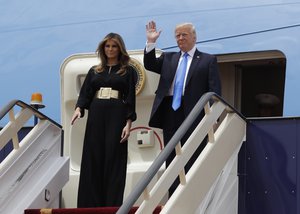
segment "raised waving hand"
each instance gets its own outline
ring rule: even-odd
[[[155,43],[158,37],[160,36],[161,30],[157,31],[156,27],[156,23],[154,21],[150,21],[146,26],[146,30],[147,42],[150,43]]]

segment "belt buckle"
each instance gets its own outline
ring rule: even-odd
[[[112,88],[107,88],[109,87],[103,88],[104,87],[100,88],[100,95],[102,99],[110,99],[111,98],[111,94]]]

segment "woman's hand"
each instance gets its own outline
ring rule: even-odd
[[[78,120],[81,116],[81,109],[78,107],[76,108],[71,120],[71,125],[73,125],[76,120],[77,118]]]
[[[130,131],[132,122],[131,120],[127,120],[126,126],[123,128],[121,136],[121,140],[120,143],[122,143],[128,140],[128,139],[130,135]]]
[[[156,27],[156,23],[154,21],[150,21],[146,26],[146,30],[147,42],[150,43],[155,43],[158,37],[160,36],[161,30],[159,31],[157,31]]]

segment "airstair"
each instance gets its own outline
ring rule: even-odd
[[[62,188],[67,182],[69,178],[69,159],[63,156],[62,146],[62,142],[63,131],[61,126],[31,106],[19,100],[13,100],[0,111],[0,120],[7,117],[9,121],[0,131],[0,150],[10,144],[14,145],[9,153],[0,164],[0,214],[23,214],[25,209],[32,208],[51,207],[56,208],[60,207],[60,197]],[[37,123],[25,136],[20,139],[20,132],[22,132],[22,127],[26,125],[32,118],[37,119]]]
[[[299,168],[300,160],[297,156],[300,152],[300,117],[267,117],[245,118],[216,94],[207,93],[199,101],[191,113],[139,182],[120,208],[117,214],[126,214],[140,195],[144,198],[136,213],[149,214],[153,212],[155,208],[161,207],[160,213],[179,214],[185,213],[190,214],[280,214],[298,214],[300,210],[300,199],[299,195],[300,185],[300,172]],[[179,141],[193,121],[204,107],[205,113],[204,117],[183,147],[179,147]],[[173,161],[153,187],[149,188],[149,184],[174,147],[177,154]],[[208,143],[189,171],[185,173],[183,167],[207,134]],[[180,184],[170,198],[162,204],[161,199],[177,176],[178,174],[180,178]]]
[[[198,102],[190,114],[173,137],[148,170],[117,212],[119,214],[126,214],[130,209],[141,194],[144,196],[144,200],[140,206],[136,213],[152,213],[157,206],[163,206],[160,213],[180,214],[185,213],[202,213],[227,214],[237,213],[238,205],[238,190],[237,159],[238,153],[246,135],[246,122],[244,117],[237,112],[219,96],[213,93],[206,93]],[[168,156],[175,147],[176,151],[176,156],[168,168],[167,168],[153,188],[149,189],[147,186],[164,163]],[[184,172],[184,166],[197,148],[207,135],[208,137],[208,142],[201,154],[187,173]],[[204,108],[205,115],[182,148],[181,147],[179,141]],[[179,174],[180,180],[180,184],[170,198],[162,205],[161,201],[171,185]]]

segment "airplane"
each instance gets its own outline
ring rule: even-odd
[[[155,19],[163,31],[157,45],[159,54],[164,51],[178,51],[173,38],[175,24],[187,21],[196,24],[198,37],[197,48],[202,51],[217,55],[222,85],[222,98],[242,115],[247,118],[256,118],[260,121],[275,121],[275,118],[292,118],[296,121],[299,114],[300,104],[296,98],[300,87],[297,81],[300,77],[297,71],[300,64],[298,59],[300,27],[299,2],[295,1],[241,2],[236,1],[224,2],[217,1],[203,1],[199,10],[199,2],[186,2],[187,9],[177,11],[176,9],[166,12],[162,9],[162,5],[171,7],[173,5],[170,0],[162,3],[151,3],[154,15],[127,17],[126,25],[123,29],[120,25],[106,28],[106,30],[117,31],[123,33],[128,48],[141,80],[137,86],[137,109],[138,119],[134,124],[129,145],[129,157],[126,196],[130,195],[132,189],[162,151],[162,131],[148,126],[149,115],[159,77],[143,68],[142,60],[145,41],[145,25],[149,19]],[[73,127],[69,125],[70,119],[78,93],[81,84],[89,67],[98,62],[93,51],[87,51],[81,47],[76,50],[72,49],[70,54],[65,56],[59,55],[59,81],[57,82],[61,94],[55,98],[56,102],[58,98],[61,111],[59,116],[55,112],[54,120],[63,126],[64,134],[64,155],[70,157],[70,167],[69,180],[62,192],[62,207],[76,207],[76,190],[78,179],[85,119]],[[149,2],[141,3],[141,9],[138,14],[147,11]],[[46,108],[40,110],[46,114],[51,107],[51,101],[46,99]],[[157,174],[157,181],[166,169],[162,165]],[[93,36],[92,42],[86,42],[90,48],[98,42]],[[109,22],[124,22],[124,19],[110,19]],[[101,29],[97,39],[106,33]],[[271,106],[264,104],[270,100],[274,101]],[[42,96],[50,97],[50,90]],[[143,199],[139,198],[136,203],[141,204]],[[239,207],[239,213],[246,210]],[[151,182],[150,186],[154,185],[155,181]],[[293,209],[299,209],[295,204]],[[163,201],[168,200],[165,195]],[[50,118],[54,113],[49,113]],[[108,25],[104,21],[103,26]],[[235,204],[237,208],[238,199]]]

